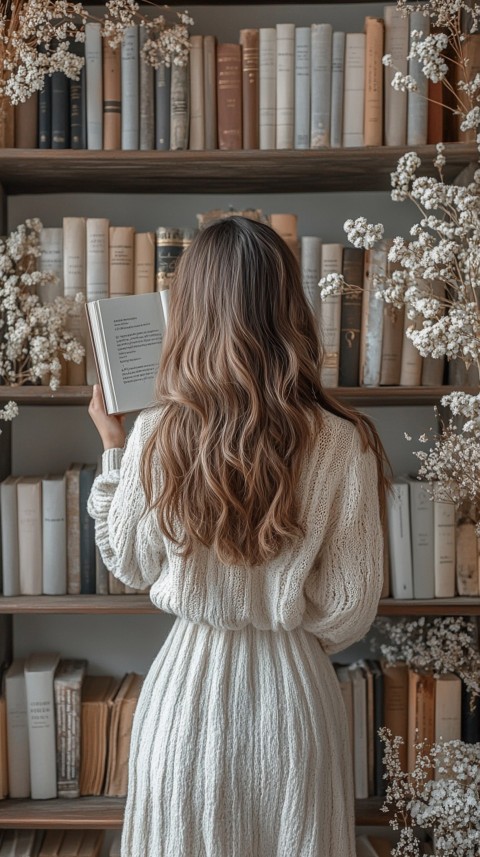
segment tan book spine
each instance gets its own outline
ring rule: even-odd
[[[204,37],[200,35],[190,36],[190,111],[189,146],[190,150],[205,150],[205,113],[204,80],[203,45]]]
[[[434,551],[435,561],[434,565],[435,583],[435,598],[450,598],[455,596],[456,579],[455,568],[455,507],[453,503],[433,500],[434,508]]]
[[[218,133],[219,149],[224,150],[238,150],[242,148],[242,109],[241,64],[241,47],[237,44],[219,44],[217,48],[217,100],[218,122]]]
[[[13,148],[15,145],[15,119],[14,106],[5,97],[0,103],[0,148]]]
[[[480,593],[479,590],[478,567],[477,538],[474,520],[463,516],[458,519],[456,527],[456,579],[458,594],[460,596],[467,596],[478,597]]]
[[[130,226],[124,227],[110,226],[109,231],[109,271],[110,297],[132,295],[134,287],[134,242],[135,228]]]
[[[412,342],[406,334],[407,329],[416,323],[411,321],[404,312],[404,324],[400,376],[400,386],[416,386],[421,385],[423,361],[424,359]],[[416,322],[417,327],[421,327],[421,321]]]
[[[389,665],[385,661],[381,661],[384,683],[384,725],[390,729],[393,735],[399,735],[404,738],[404,743],[399,748],[399,755],[401,766],[404,772],[407,768],[408,713],[408,667],[404,664]]]
[[[74,297],[78,293],[86,294],[86,217],[63,217],[63,224],[64,293],[66,297]],[[82,305],[76,305],[68,320],[68,329],[84,346],[86,342],[86,325]],[[74,386],[86,384],[86,363],[84,358],[80,364],[76,364],[71,361],[67,361],[67,383]]]
[[[114,595],[121,594],[125,594],[125,584],[114,576],[110,571],[108,577],[108,582],[109,594]]]
[[[216,37],[207,34],[204,38],[204,92],[205,114],[205,149],[214,151],[217,147],[217,97],[216,74]]]
[[[384,72],[385,146],[403,146],[406,142],[407,110],[407,92],[396,92],[391,85],[396,69],[407,75],[409,42],[409,31],[408,16],[402,16],[402,10],[393,5],[384,7],[385,31],[385,53],[392,56],[394,67],[385,67]]]
[[[42,595],[42,479],[35,477],[22,477],[17,484],[17,498],[19,542],[19,564],[20,590],[22,595]]]
[[[380,379],[380,385],[396,386],[400,384],[401,371],[402,349],[404,334],[404,308],[400,309],[394,307],[390,304],[385,304],[384,309],[382,348]]]
[[[240,44],[242,48],[242,107],[243,149],[259,149],[259,29],[241,29],[240,34]]]
[[[364,146],[381,146],[383,141],[383,69],[382,58],[384,51],[384,23],[382,19],[371,17],[366,17],[365,22],[365,89],[364,112]]]
[[[476,33],[472,33],[467,35],[461,44],[461,48],[464,64],[455,64],[455,85],[457,88],[460,81],[465,81],[470,84],[480,72],[480,34]],[[462,121],[461,117],[456,117],[456,122],[457,138],[458,142],[474,142],[476,138],[477,128],[470,129],[467,131],[461,131],[460,126]]]
[[[65,830],[47,830],[39,853],[38,857],[58,857],[59,850],[65,835]]]
[[[462,681],[458,676],[452,673],[448,673],[438,676],[435,680],[435,727],[434,738],[436,742],[457,740],[461,740],[461,707]]]
[[[32,149],[37,148],[38,107],[38,92],[34,92],[25,102],[22,102],[15,106],[15,147]]]
[[[270,226],[281,236],[290,249],[294,254],[298,261],[300,260],[300,243],[298,239],[298,219],[296,214],[284,213],[280,214],[270,214]]]
[[[407,763],[409,772],[413,770],[415,766],[416,755],[415,744],[426,740],[430,746],[434,742],[435,728],[435,708],[434,695],[435,687],[433,674],[419,673],[409,669],[408,704],[408,759]]]
[[[155,233],[152,231],[144,233],[135,232],[134,247],[134,294],[143,294],[155,291]]]
[[[81,590],[80,573],[80,476],[81,464],[74,464],[66,473],[67,522],[67,593],[71,595],[79,595]]]
[[[103,112],[104,134],[104,150],[117,150],[121,148],[121,47],[113,48],[108,44],[108,39],[103,39]]]

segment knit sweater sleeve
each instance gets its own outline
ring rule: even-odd
[[[158,580],[161,570],[161,565],[166,553],[164,542],[154,512],[145,514],[146,500],[140,476],[141,456],[144,445],[153,427],[147,412],[143,412],[137,418],[123,449],[109,449],[104,452],[102,458],[102,473],[95,479],[88,501],[88,512],[94,518],[96,543],[107,568],[117,578],[133,588],[142,589]]]
[[[376,459],[372,449],[363,451],[359,434],[355,429],[350,452],[346,458],[340,481],[331,510],[327,534],[304,588],[306,603],[304,626],[319,638],[326,653],[333,654],[346,648],[364,637],[375,618],[383,584],[383,532],[380,518]]]

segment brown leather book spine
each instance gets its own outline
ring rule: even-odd
[[[241,64],[241,46],[237,44],[219,44],[217,50],[217,92],[218,114],[218,141],[220,150],[237,150],[242,148],[242,97]]]
[[[384,24],[383,19],[366,17],[365,22],[365,91],[364,114],[364,146],[381,146],[383,142],[383,70],[382,59],[384,43]]]
[[[0,148],[13,148],[15,144],[14,135],[14,127],[15,123],[14,108],[7,98],[5,98],[0,101]]]
[[[258,149],[259,144],[259,29],[242,29],[240,33],[240,43],[242,50],[242,107],[243,149]]]
[[[404,742],[399,748],[399,756],[402,770],[406,771],[407,765],[408,710],[408,691],[409,681],[408,670],[406,664],[389,665],[383,660],[381,666],[384,679],[384,725],[390,729],[393,735],[399,735],[404,738]]]
[[[38,107],[38,92],[35,92],[28,100],[15,106],[15,148],[27,148],[29,149],[37,148]]]
[[[116,150],[121,148],[121,53],[120,48],[112,49],[105,38],[103,45],[103,105],[104,127],[104,150]]]
[[[444,140],[444,109],[443,96],[444,86],[442,81],[436,82],[429,81],[428,86],[428,99],[429,97],[428,111],[427,143],[436,144]]]

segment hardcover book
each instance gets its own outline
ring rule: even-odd
[[[162,343],[165,331],[167,295],[163,292],[94,301],[86,304],[87,315],[100,383],[102,387],[107,413],[114,414],[137,411],[152,404],[155,400],[155,379],[157,374]]]

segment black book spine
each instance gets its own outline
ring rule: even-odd
[[[85,103],[85,70],[83,66],[81,70],[79,81],[70,80],[70,140],[72,149],[86,149],[86,143]]]
[[[96,465],[84,465],[80,472],[80,488],[79,492],[80,510],[80,564],[81,594],[96,594],[96,565],[95,542],[95,523],[88,513],[87,508],[87,503],[95,477]]]
[[[156,285],[157,291],[164,289],[169,288],[178,260],[182,253],[184,248],[184,233],[182,228],[178,228],[158,227],[156,233]]]
[[[462,698],[461,721],[461,736],[463,741],[470,744],[480,742],[480,697],[476,697],[475,704],[472,711],[470,708],[470,695],[467,691],[464,682],[462,682]]]
[[[350,387],[355,387],[359,385],[360,337],[362,306],[362,292],[352,295],[342,295],[341,302],[341,323],[339,373],[339,386]],[[363,286],[364,250],[353,248],[345,248],[343,258],[343,275],[346,282],[352,285]]]
[[[162,64],[155,72],[155,146],[157,150],[170,150],[170,109],[171,87],[171,68]]]
[[[52,76],[51,117],[51,145],[53,149],[64,149],[69,148],[69,82],[66,76],[63,72],[54,72]]]
[[[39,124],[38,145],[40,149],[51,149],[51,122],[52,108],[51,110],[52,83],[50,75],[44,78],[44,86],[39,95],[39,103],[38,120]]]

